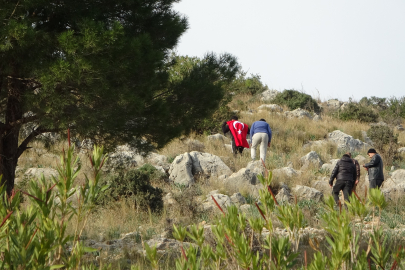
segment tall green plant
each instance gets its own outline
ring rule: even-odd
[[[61,157],[61,163],[58,168],[58,177],[53,177],[51,182],[47,181],[44,177],[30,182],[28,192],[13,191],[11,196],[7,195],[4,186],[0,188],[0,194],[3,199],[0,214],[4,221],[1,225],[0,238],[0,252],[4,254],[1,269],[56,269],[60,268],[73,269],[79,269],[84,252],[91,252],[96,250],[84,246],[80,240],[89,215],[95,205],[96,198],[107,189],[107,186],[100,186],[101,170],[107,157],[103,153],[103,149],[95,146],[91,157],[92,175],[89,179],[86,175],[85,183],[77,188],[75,180],[80,171],[79,159],[74,156],[74,150],[71,146]],[[27,208],[19,208],[22,193],[28,197],[30,203]],[[75,231],[73,235],[68,235],[66,231],[67,223],[75,221]],[[69,252],[68,246],[72,247]]]

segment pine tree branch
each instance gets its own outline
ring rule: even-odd
[[[17,160],[22,154],[25,150],[29,149],[28,144],[39,135],[43,133],[50,132],[57,132],[60,130],[58,129],[47,129],[39,127],[33,131],[20,145],[17,150],[16,155]]]

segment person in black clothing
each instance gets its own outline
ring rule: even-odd
[[[371,148],[372,149],[369,149],[367,153],[370,158],[371,158],[370,162],[362,166],[368,171],[369,179],[369,187],[370,189],[375,188],[380,188],[384,180],[383,167],[383,162],[381,156],[377,153],[375,149]]]
[[[222,130],[225,136],[229,131],[231,138],[232,142],[231,143],[232,147],[232,151],[235,155],[239,153],[242,154],[244,147],[240,146],[241,147],[237,147],[235,143],[235,139],[231,132],[227,123],[228,122],[224,122],[222,125]],[[238,120],[238,117],[236,116],[234,116],[230,119],[233,120]],[[247,134],[251,133],[250,132],[250,128],[248,128]]]
[[[351,194],[357,175],[356,171],[356,167],[349,155],[344,154],[342,158],[338,161],[331,175],[329,183],[331,187],[333,186],[332,192],[334,198],[337,205],[339,201],[339,194],[342,189],[345,201],[349,201],[349,197]],[[336,177],[336,182],[334,186],[333,185],[333,182]]]

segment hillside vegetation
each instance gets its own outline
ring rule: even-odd
[[[175,139],[163,148],[145,155],[128,146],[121,146],[111,153],[100,171],[100,187],[106,185],[107,189],[88,202],[86,213],[71,215],[71,222],[65,224],[67,237],[65,244],[54,244],[69,251],[73,247],[90,246],[66,257],[65,261],[53,260],[64,265],[92,265],[103,268],[110,264],[113,269],[171,269],[220,269],[302,269],[307,265],[309,269],[362,269],[371,260],[372,269],[390,269],[395,263],[399,268],[403,252],[397,248],[404,244],[405,209],[403,205],[403,189],[399,188],[405,180],[405,162],[398,150],[405,146],[405,134],[398,125],[404,123],[399,112],[395,116],[397,120],[376,125],[360,119],[350,120],[341,117],[342,113],[362,104],[351,102],[345,103],[335,100],[316,103],[320,109],[306,111],[290,109],[287,103],[278,102],[282,106],[271,105],[281,97],[266,101],[262,93],[234,93],[227,105],[231,113],[239,115],[239,121],[249,124],[261,118],[265,118],[273,130],[273,139],[264,167],[259,161],[251,162],[250,151],[246,148],[242,155],[234,156],[230,149],[230,139],[219,135],[212,136],[215,130],[192,134]],[[334,208],[327,182],[334,163],[349,149],[361,165],[368,161],[366,151],[373,144],[387,161],[384,172],[386,181],[381,192],[371,194],[367,191],[368,183],[363,169],[357,192],[348,211]],[[47,190],[52,186],[51,175],[61,178],[58,158],[68,146],[66,142],[57,142],[45,149],[43,142],[38,141],[20,159],[17,169],[16,190],[24,191],[21,210],[42,209],[35,198],[25,195],[35,193],[40,199],[41,185]],[[81,169],[71,186],[86,186],[94,173],[94,163],[88,157],[92,145],[73,138],[76,146],[74,151]],[[174,177],[176,166],[190,166],[192,182]],[[80,190],[76,189],[65,202],[72,209],[80,209]],[[375,121],[386,120],[386,115],[372,104],[367,108],[379,116]],[[62,194],[54,188],[51,197],[57,200]],[[342,142],[333,139],[336,135],[345,136]],[[35,179],[43,173],[45,183]],[[12,214],[6,224],[16,222]],[[185,158],[190,158],[190,163],[182,163]],[[315,159],[306,154],[315,152]],[[269,184],[274,197],[266,188]],[[272,177],[266,171],[273,171]]]

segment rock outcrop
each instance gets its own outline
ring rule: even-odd
[[[261,100],[267,102],[272,100],[276,97],[279,92],[280,91],[274,90],[267,90],[261,93]]]
[[[275,197],[278,203],[289,203],[293,201],[293,196],[292,196],[290,188],[287,185],[283,184],[282,184],[276,196]]]
[[[312,200],[318,202],[323,200],[323,193],[320,191],[314,188],[309,187],[307,186],[297,185],[292,189],[298,200]]]
[[[187,186],[192,185],[195,181],[194,175],[198,175],[208,177],[218,177],[222,175],[231,175],[232,172],[226,164],[217,156],[207,153],[193,151],[189,153],[185,153],[176,157],[170,166],[169,173],[169,179],[175,183]]]
[[[362,150],[368,147],[368,144],[367,144],[363,142],[358,139],[354,139],[351,135],[346,134],[339,130],[336,130],[328,134],[328,140],[333,142],[337,144],[339,150],[346,151],[351,151]]]
[[[311,151],[306,155],[302,157],[301,158],[302,167],[301,170],[305,170],[306,169],[310,166],[314,166],[317,168],[322,168],[320,167],[324,164],[323,163],[319,156],[315,151]]]
[[[128,145],[120,145],[122,146],[117,146],[114,152],[110,153],[109,154],[109,158],[107,159],[107,163],[105,167],[104,165],[105,170],[109,170],[114,171],[118,169],[127,169],[132,168],[143,165],[145,162],[145,158],[134,148]]]
[[[307,111],[300,108],[299,108],[292,111],[288,111],[284,112],[284,115],[289,118],[293,118],[304,119],[302,118],[312,119],[312,118],[311,114]]]

